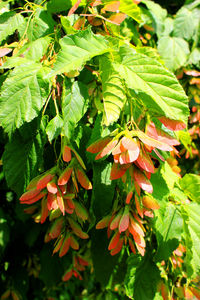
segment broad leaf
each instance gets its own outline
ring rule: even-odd
[[[191,203],[189,204],[183,206],[183,207],[187,215],[186,221],[185,224],[186,230],[185,234],[186,238],[186,244],[187,250],[186,255],[189,251],[189,260],[187,261],[188,265],[192,267],[193,271],[193,277],[194,277],[199,274],[200,268],[200,225],[199,220],[200,210],[200,206],[196,203]],[[187,236],[190,235],[190,237]]]
[[[168,203],[168,204],[164,209],[160,209],[155,211],[155,219],[154,226],[156,233],[156,235],[158,246],[157,252],[155,256],[156,261],[160,261],[168,259],[169,257],[172,253],[178,246],[181,239],[181,235],[183,231],[183,220],[181,215],[178,209],[174,204]]]
[[[24,19],[22,15],[21,14],[17,14],[14,12],[6,12],[0,15],[0,42],[4,40],[6,37],[14,33],[17,28],[24,22]]]
[[[27,34],[27,36],[30,42],[34,41],[40,38],[48,35],[54,33],[54,27],[56,24],[51,15],[45,10],[40,9],[38,8],[28,27]]]
[[[52,0],[48,1],[47,7],[48,11],[52,13],[56,13],[68,10],[70,8],[78,1],[76,0]],[[87,3],[86,0],[82,0],[80,5],[85,5]]]
[[[49,76],[55,76],[56,74],[60,74],[66,72],[70,72],[76,70],[81,70],[84,64],[89,60],[94,57],[102,54],[110,50],[109,45],[105,38],[100,35],[96,35],[92,33],[91,28],[84,31],[80,31],[73,35],[66,36],[60,40],[61,49],[58,54],[57,59],[54,65],[52,72],[50,72]]]
[[[92,201],[92,207],[95,215],[98,219],[107,214],[110,213],[111,208],[115,190],[115,186],[116,182],[110,180],[110,175],[112,164],[112,163],[103,162],[100,164],[95,164],[93,170],[93,180]]]
[[[121,61],[118,60],[114,65],[115,68],[125,80],[128,87],[138,93],[138,96],[150,112],[155,116],[165,116],[171,119],[182,121],[187,124],[188,112],[189,114],[188,105],[188,100],[184,91],[173,74],[172,74],[167,70],[158,62],[151,58],[135,52],[133,49],[127,46],[122,46],[120,50]]]
[[[88,103],[88,95],[87,88],[83,83],[76,81],[73,84],[67,77],[64,82],[63,88],[62,101],[62,107],[64,126],[64,135],[70,139],[72,135],[74,130],[77,125],[78,121],[82,118],[85,113],[87,109]]]
[[[40,38],[32,42],[26,44],[17,52],[17,56],[20,56],[28,60],[37,61],[39,61],[43,56],[46,52],[52,39],[48,36],[46,37]]]
[[[165,62],[166,66],[171,70],[174,71],[182,66],[186,64],[188,57],[189,53],[190,53],[188,44],[184,39],[175,37],[162,37],[158,42],[158,52],[160,53],[161,57]]]
[[[139,6],[136,4],[131,0],[122,0],[121,2],[120,0],[120,5],[119,10],[129,16],[133,19],[139,23],[142,21],[141,17],[140,10]]]
[[[108,284],[109,280],[113,273],[113,271],[118,262],[118,255],[112,256],[111,256],[109,251],[108,250],[108,240],[107,235],[105,230],[93,230],[91,234],[91,248],[92,258],[95,276],[96,280],[101,283],[102,286],[106,286]]]
[[[198,30],[200,15],[200,13],[198,9],[192,10],[187,9],[189,8],[183,7],[177,12],[174,22],[174,29],[173,34],[174,36],[183,38],[189,41],[190,40],[195,36],[195,34]]]
[[[134,255],[133,255],[129,257],[128,262],[128,271],[126,275],[125,282],[126,295],[131,299],[138,300],[153,300],[157,291],[157,285],[160,279],[160,272],[158,268],[149,255],[146,255],[142,260],[138,257]]]
[[[180,178],[180,183],[181,187],[186,195],[192,200],[198,203],[200,203],[200,177],[199,175],[191,174],[186,174],[181,180]]]
[[[41,109],[44,104],[49,92],[49,80],[45,79],[48,70],[47,68],[43,68],[40,64],[32,63],[15,68],[10,74],[4,83],[2,87],[0,101],[0,120],[2,125],[5,130],[10,136],[16,129],[23,125],[24,122],[28,122],[32,121],[36,117],[37,117]]]
[[[167,17],[167,10],[162,8],[161,6],[153,1],[145,0],[140,1],[146,5],[148,9],[148,13],[150,13],[152,20],[153,26],[158,36],[159,37],[160,37],[165,29],[165,25],[164,25],[166,17]]]
[[[37,176],[42,163],[42,158],[44,147],[46,141],[46,137],[43,124],[40,128],[42,129],[38,130],[37,125],[37,120],[30,123],[25,125],[17,132],[15,134],[10,141],[5,147],[5,151],[3,155],[3,166],[5,174],[6,179],[9,187],[13,190],[19,195],[23,193],[25,188],[33,177]]]
[[[123,108],[126,98],[126,97],[123,84],[119,74],[113,69],[113,67],[112,63],[108,58],[104,57],[100,59],[100,66],[102,82],[103,102],[104,109],[103,114],[103,123],[108,126],[109,125],[115,121],[117,121]]]
[[[58,115],[52,119],[48,124],[46,128],[46,132],[48,137],[49,142],[51,143],[53,139],[54,139],[60,135],[62,130],[63,124],[63,119]]]

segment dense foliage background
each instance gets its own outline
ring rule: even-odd
[[[133,299],[137,300],[166,299],[200,299],[199,271],[200,267],[200,156],[199,152],[200,90],[200,1],[194,1],[104,0],[90,1],[82,0],[16,1],[0,1],[0,122],[1,150],[0,183],[1,195],[0,218],[0,299],[85,299]],[[37,179],[28,186],[29,182],[38,175]],[[100,161],[94,158],[99,154]]]

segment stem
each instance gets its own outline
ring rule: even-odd
[[[53,99],[56,112],[56,115],[59,116],[59,111],[56,100],[55,93],[55,89],[53,89],[52,94],[52,99]]]
[[[53,86],[52,88],[47,99],[43,110],[42,114],[43,116],[45,112],[48,104],[53,92]]]

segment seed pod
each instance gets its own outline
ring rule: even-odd
[[[92,189],[92,185],[88,178],[84,172],[84,171],[79,168],[77,168],[76,170],[75,168],[75,173],[79,182],[83,188],[88,189],[86,190]]]
[[[123,241],[124,241],[122,237],[121,237],[118,242],[115,248],[111,250],[110,254],[113,256],[114,255],[115,255],[121,251],[123,245]]]
[[[71,269],[69,270],[67,270],[67,271],[62,278],[63,281],[67,281],[71,278],[73,274],[73,270]]]
[[[117,231],[116,231],[111,240],[108,247],[108,250],[110,250],[114,249],[117,245],[119,241],[120,235],[121,234]]]
[[[39,194],[41,190],[42,189],[38,189],[34,188],[33,189],[29,189],[29,191],[25,192],[20,198],[19,200],[21,201],[25,201],[33,198]]]
[[[67,162],[71,161],[71,151],[70,147],[66,146],[64,146],[63,152],[62,157],[63,155],[63,159],[66,163]]]
[[[129,223],[129,207],[127,204],[124,209],[124,211],[119,223],[119,231],[120,233],[126,231],[128,229]]]
[[[47,194],[47,191],[45,190],[43,190],[39,192],[39,195],[38,193],[35,197],[28,199],[30,200],[22,200],[24,201],[20,200],[22,204],[32,204],[36,202],[42,198]]]
[[[59,257],[63,257],[69,250],[70,246],[70,238],[69,234],[67,234],[63,241],[62,245],[59,252]]]
[[[37,185],[37,189],[42,189],[46,187],[48,183],[49,182],[54,178],[55,174],[48,173],[44,175],[38,180]]]
[[[70,177],[73,170],[73,167],[70,167],[70,164],[61,174],[58,180],[58,185],[65,185],[68,181]]]
[[[112,139],[113,138],[106,136],[108,137],[106,137],[99,139],[89,146],[86,150],[89,152],[93,153],[97,153],[101,151]]]
[[[85,239],[89,238],[88,234],[82,231],[82,230],[79,224],[73,220],[74,219],[68,217],[68,221],[74,233],[79,237],[83,239]]]
[[[96,229],[103,229],[107,227],[111,218],[111,216],[109,215],[107,216],[106,216],[102,219],[96,224]]]

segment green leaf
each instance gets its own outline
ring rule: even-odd
[[[114,195],[116,182],[110,180],[110,175],[112,164],[105,161],[100,164],[95,164],[93,170],[93,180],[92,201],[92,207],[95,215],[98,219],[109,213],[110,213],[111,208]]]
[[[6,12],[0,15],[0,42],[4,40],[6,37],[14,33],[17,28],[24,22],[24,19],[22,15],[21,14],[17,14],[14,12]]]
[[[165,25],[164,25],[166,17],[167,17],[167,10],[162,8],[160,5],[152,1],[146,0],[144,0],[140,1],[146,5],[148,9],[148,13],[150,13],[153,22],[153,26],[158,36],[159,37],[160,37],[165,29]]]
[[[114,70],[112,63],[108,58],[104,57],[100,58],[100,67],[102,83],[103,103],[104,108],[103,115],[103,123],[107,126],[108,126],[112,123],[118,120],[119,117],[125,103],[126,99],[126,97],[123,84],[119,74]]]
[[[80,71],[85,63],[95,56],[97,56],[109,51],[110,50],[109,45],[105,38],[100,35],[96,35],[92,33],[91,29],[87,29],[84,31],[80,31],[73,35],[66,36],[60,40],[61,49],[58,54],[57,59],[54,65],[52,72],[50,72],[49,76],[55,76],[56,74],[60,74],[66,72],[70,72],[76,70]]]
[[[25,59],[34,61],[38,62],[43,56],[46,52],[52,39],[50,38],[52,37],[45,36],[47,37],[40,38],[32,42],[26,44],[17,52],[17,56],[23,56]],[[16,57],[11,57],[14,58]]]
[[[2,209],[1,207],[0,210],[0,257],[1,257],[10,239],[10,229],[8,225],[9,224],[7,219],[6,215]]]
[[[172,253],[178,246],[181,239],[181,235],[183,231],[183,220],[181,215],[178,209],[175,204],[168,203],[168,205],[163,209],[164,208],[155,211],[155,217],[154,226],[156,233],[156,237],[158,245],[157,254],[156,252],[155,259],[157,261],[167,260]]]
[[[194,48],[190,54],[188,62],[189,64],[193,64],[197,66],[199,69],[200,67],[200,49],[198,48]]]
[[[47,8],[50,13],[56,13],[68,10],[70,8],[78,1],[76,0],[50,0],[49,2],[48,0]],[[80,6],[82,5],[86,5],[87,4],[86,0],[82,0]]]
[[[120,47],[120,52],[121,61],[119,61],[113,64],[115,68],[124,79],[128,87],[136,92],[141,101],[145,105],[149,112],[155,116],[165,116],[171,119],[183,121],[187,124],[188,114],[189,114],[188,105],[188,100],[183,89],[173,74],[172,74],[167,70],[157,61],[151,58],[135,52],[133,49],[127,46]]]
[[[186,195],[192,200],[200,204],[200,177],[199,175],[191,174],[187,174],[182,178],[180,180],[180,185]]]
[[[184,66],[186,63],[190,52],[188,43],[183,39],[182,38],[172,37],[163,37],[159,39],[158,44],[158,52],[160,53],[161,57],[165,62],[166,66],[172,71],[174,71],[182,66]]]
[[[142,21],[141,18],[140,9],[138,5],[136,4],[131,0],[121,0],[120,3],[120,5],[119,10],[127,15],[139,23]]]
[[[73,20],[74,22],[74,16],[76,15],[72,15],[68,17],[64,16],[61,16],[61,23],[64,30],[66,34],[74,34],[78,31],[75,29],[74,28],[71,23],[72,23],[71,21]]]
[[[5,131],[11,136],[15,129],[21,127],[24,122],[28,122],[32,121],[36,117],[37,117],[41,109],[44,104],[49,92],[49,80],[44,78],[47,73],[49,69],[43,68],[40,64],[32,63],[33,64],[28,64],[15,68],[10,74],[4,83],[2,87],[0,101],[0,120]]]
[[[174,20],[174,29],[173,34],[174,36],[183,38],[189,41],[190,40],[194,37],[195,34],[198,30],[200,15],[200,11],[197,9],[191,10],[187,9],[189,8],[183,7],[178,11]]]
[[[111,256],[109,251],[108,250],[108,240],[107,235],[105,230],[93,230],[91,233],[91,251],[94,270],[95,278],[98,282],[100,282],[102,286],[106,286],[108,284],[109,280],[112,275],[114,269],[117,264],[118,260],[118,255],[112,256]]]
[[[186,245],[187,249],[186,251],[186,255],[189,255],[189,259],[187,259],[188,264],[192,267],[193,271],[193,277],[197,276],[199,274],[200,268],[200,227],[199,223],[200,207],[197,203],[192,203],[182,206],[187,214],[187,217],[185,221],[186,230],[185,235],[187,239],[186,240]],[[190,235],[190,238],[187,236]]]
[[[1,9],[8,5],[10,1],[11,2],[13,0],[9,0],[7,1],[1,1],[0,5],[0,9]]]
[[[152,257],[149,256],[151,255],[145,255],[143,259],[141,261],[140,257],[134,256],[136,255],[131,255],[129,259],[128,260],[128,270],[126,275],[125,282],[126,295],[130,298],[136,300],[153,300],[157,291],[157,285],[160,279],[160,272],[158,268],[154,262],[152,261]]]
[[[46,140],[46,135],[42,123],[40,130],[38,130],[37,125],[37,120],[35,120],[30,123],[24,125],[20,130],[15,133],[10,142],[6,144],[5,149],[3,156],[3,167],[5,174],[6,179],[8,186],[20,196],[24,191],[25,187],[27,186],[31,179],[37,175],[42,164],[43,159],[42,158],[44,147]]]
[[[68,138],[70,139],[76,126],[79,121],[84,115],[87,109],[88,105],[88,93],[87,88],[83,83],[76,81],[73,83],[67,78],[65,78],[64,85],[63,84],[62,105],[62,109],[64,125],[64,135]]]
[[[38,8],[35,13],[33,18],[32,18],[27,31],[27,36],[30,42],[34,41],[38,39],[48,35],[54,33],[54,27],[56,24],[51,15],[46,11]]]
[[[46,132],[48,137],[49,142],[51,143],[53,139],[54,139],[60,135],[63,127],[63,119],[58,115],[52,119],[48,124],[46,128]]]

